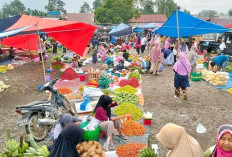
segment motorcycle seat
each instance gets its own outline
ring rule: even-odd
[[[37,101],[30,103],[29,103],[25,105],[20,107],[21,108],[29,108],[33,106],[35,106],[41,104],[48,104],[51,102],[47,100],[43,100],[41,101]]]

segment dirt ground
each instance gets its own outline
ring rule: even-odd
[[[215,144],[216,132],[218,127],[223,124],[231,123],[232,107],[232,95],[229,94],[222,90],[217,89],[203,81],[199,82],[190,82],[191,86],[188,91],[188,101],[184,101],[180,99],[176,99],[173,97],[174,93],[173,80],[174,74],[171,67],[166,67],[164,71],[157,76],[149,75],[142,75],[142,89],[145,101],[145,111],[153,112],[154,118],[152,128],[151,128],[154,141],[153,143],[159,143],[155,140],[155,136],[164,125],[171,122],[185,127],[188,133],[198,140],[203,150],[214,144]],[[38,100],[46,99],[47,95],[45,94],[35,95],[39,85],[43,84],[43,80],[42,65],[39,63],[30,63],[19,67],[0,76],[0,80],[4,81],[4,83],[12,86],[0,93],[0,148],[2,149],[4,145],[5,135],[6,128],[11,128],[13,137],[17,137],[21,134],[25,134],[25,130],[24,127],[17,127],[16,122],[22,117],[15,112],[15,107],[19,106]],[[200,134],[196,133],[196,128],[199,123],[203,124],[208,131],[204,134]],[[163,157],[167,150],[159,145],[160,151],[160,156]],[[52,78],[55,78],[56,74],[54,72]]]

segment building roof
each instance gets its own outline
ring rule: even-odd
[[[212,22],[219,25],[223,26],[224,25],[232,24],[232,18],[222,18],[218,17],[214,17],[211,19],[211,23]]]
[[[68,13],[66,14],[67,20],[68,21],[82,22],[85,23],[90,24],[94,24],[94,13]]]
[[[130,20],[130,23],[162,23],[166,22],[167,18],[165,14],[143,14],[141,15],[140,16],[140,17],[136,19],[134,18]]]

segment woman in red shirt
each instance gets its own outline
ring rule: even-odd
[[[102,95],[99,100],[94,111],[96,113],[95,118],[99,120],[100,121],[99,126],[100,124],[101,131],[106,132],[108,137],[110,137],[110,144],[109,148],[110,150],[114,150],[113,139],[113,135],[115,131],[115,127],[118,130],[119,134],[118,136],[125,140],[127,140],[127,137],[124,135],[123,134],[121,130],[122,126],[121,119],[125,117],[124,116],[120,116],[116,117],[115,116],[111,114],[111,107],[114,107],[112,103],[112,98],[106,95]],[[115,117],[112,117],[113,116]]]

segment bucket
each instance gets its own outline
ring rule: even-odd
[[[86,131],[85,129],[83,136],[83,140],[86,141],[98,140],[99,138],[100,130],[100,126],[99,126],[93,131]],[[84,122],[86,123],[83,123],[79,126],[82,128],[83,128],[88,125],[88,122]]]
[[[144,126],[145,125],[151,126],[152,122],[152,120],[150,119],[143,119]]]
[[[80,75],[80,81],[85,81],[85,75]]]

